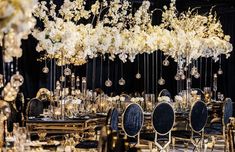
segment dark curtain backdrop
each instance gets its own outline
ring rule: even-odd
[[[135,75],[137,72],[137,60],[132,63],[129,61],[123,64],[123,76],[126,81],[126,86],[121,86],[117,83],[121,76],[120,68],[121,68],[120,60],[110,61],[110,78],[113,82],[113,86],[111,88],[107,88],[104,84],[107,77],[107,68],[108,64],[106,59],[103,63],[101,72],[101,66],[100,57],[91,60],[85,65],[78,67],[72,67],[72,71],[81,77],[88,77],[88,89],[101,88],[107,93],[119,94],[122,92],[132,93],[136,92],[155,93],[159,92],[162,88],[167,88],[174,96],[177,92],[177,85],[179,88],[179,85],[174,78],[176,71],[177,64],[170,59],[170,66],[163,67],[162,74],[167,83],[163,86],[156,85],[160,75],[160,62],[162,62],[160,58],[161,54],[159,51],[156,59],[156,53],[152,54],[143,54],[139,56],[140,60],[139,64],[140,66],[141,79],[136,79]],[[23,40],[23,56],[19,60],[19,69],[25,80],[24,84],[21,89],[27,99],[35,96],[40,87],[45,87],[49,89],[55,88],[54,87],[55,78],[51,80],[50,74],[45,74],[41,72],[45,62],[36,61],[41,56],[35,49],[38,42],[30,35],[28,40]],[[231,35],[231,41],[235,47],[235,13],[234,2],[226,1],[177,1],[177,7],[179,11],[187,10],[189,6],[190,8],[200,6],[199,12],[203,13],[208,12],[211,6],[216,5],[215,9],[222,23],[225,33]],[[235,56],[233,51],[230,58],[227,61],[223,56],[222,61],[222,65],[224,74],[218,78],[218,91],[224,93],[226,97],[230,97],[235,101],[235,92],[234,94],[235,86]],[[193,78],[192,85],[194,87],[198,87],[202,88],[205,86],[211,86],[211,71],[216,72],[218,69],[218,63],[213,64],[213,67],[210,66],[211,59],[207,59],[207,65],[205,63],[206,59],[202,59],[202,71],[204,71],[206,66],[207,66],[207,73],[208,77],[206,78],[204,72],[198,80]],[[156,11],[153,18],[153,24],[159,24],[161,21],[161,11]],[[164,4],[169,4],[169,1],[162,1],[152,1],[152,7],[162,8]],[[60,69],[57,69],[57,80],[59,77]],[[140,1],[135,1],[136,8],[138,6]],[[48,65],[51,73],[50,63],[48,61]],[[207,80],[207,84],[205,84],[205,80]]]

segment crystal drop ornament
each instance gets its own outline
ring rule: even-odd
[[[112,85],[112,81],[109,79],[105,81],[105,86],[107,87],[111,87]]]
[[[175,80],[179,81],[180,79],[180,75],[177,73],[174,78],[175,78]]]
[[[137,78],[135,79],[140,79],[141,78],[141,74],[138,72],[135,77]]]
[[[160,85],[164,85],[165,84],[165,80],[161,77],[158,81],[159,86]]]
[[[119,85],[123,86],[124,84],[125,86],[125,81],[122,77],[119,81]]]
[[[61,76],[60,79],[61,82],[64,82],[65,81],[65,77],[63,76]]]
[[[10,81],[12,86],[15,87],[19,87],[23,84],[24,80],[23,76],[19,74],[19,71],[17,71],[16,74],[15,74],[12,76]]]
[[[168,59],[166,59],[168,58],[164,59],[163,64],[165,66],[169,66],[170,63]]]
[[[222,68],[219,68],[218,73],[220,76],[221,74],[222,76],[223,72]]]
[[[199,77],[200,79],[200,73],[198,71],[196,74],[195,72],[194,78],[198,79]]]
[[[64,69],[64,75],[67,76],[71,75],[71,69],[67,67]]]
[[[46,65],[44,68],[43,66],[42,72],[46,74],[49,73],[49,69]]]

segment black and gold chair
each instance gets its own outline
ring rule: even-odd
[[[27,106],[27,111],[26,109],[27,113],[26,113],[29,119],[30,116],[31,117],[39,117],[41,113],[42,115],[43,113],[43,102],[42,102],[38,99],[36,98],[34,98],[30,100]]]
[[[170,98],[171,99],[172,98],[171,94],[167,89],[163,89],[163,91],[162,89],[158,95],[158,97],[166,96]]]
[[[202,151],[202,147],[204,142],[204,129],[206,125],[207,122],[208,112],[206,104],[202,101],[198,101],[192,104],[191,109],[189,115],[189,123],[190,129],[188,130],[178,130],[172,131],[173,148],[175,145],[175,140],[179,140],[184,141],[188,143],[192,143],[194,147],[198,151]]]
[[[230,117],[234,116],[233,115],[233,103],[231,99],[230,98],[226,98],[223,104],[222,109],[222,117],[220,118],[212,119],[208,127],[206,128],[205,129],[205,134],[206,136],[211,138],[212,139],[211,144],[211,149],[213,150],[216,143],[218,139],[223,139],[224,141],[224,149],[225,151],[227,147],[229,140],[228,142],[226,131],[227,133],[227,126],[229,122]],[[209,147],[210,149],[210,146]]]
[[[144,115],[142,107],[138,104],[134,103],[132,103],[128,105],[124,112],[122,116],[122,127],[125,134],[125,136],[129,137],[131,139],[131,138],[135,138],[137,135],[137,142],[136,140],[132,141],[134,142],[134,145],[139,146],[140,144],[140,132],[143,126],[144,120]],[[130,145],[133,144],[131,140],[130,139]]]
[[[167,148],[171,142],[171,132],[173,128],[175,120],[175,115],[173,107],[167,102],[162,102],[158,104],[157,105],[152,114],[152,125],[154,129],[155,133],[145,133],[141,134],[141,139],[149,141],[154,142],[157,147],[160,151],[166,151],[167,149]],[[150,148],[152,151],[152,145],[150,142]]]
[[[118,112],[116,108],[111,108],[108,112],[106,119],[106,122],[105,127],[109,127],[111,131],[116,130],[117,132],[118,126]],[[99,139],[94,139],[84,138],[80,143],[76,145],[76,148],[81,149],[87,150],[88,149],[94,149],[98,148],[98,146],[100,138],[104,138],[103,137],[99,137]],[[89,132],[91,131],[95,131],[101,126],[98,126],[96,125],[99,120],[98,119],[96,120],[87,120],[90,122],[86,122],[84,130]],[[103,140],[102,143],[104,143]],[[110,133],[105,133],[108,134]]]

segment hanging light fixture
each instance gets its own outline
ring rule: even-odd
[[[42,70],[42,72],[46,74],[49,73],[49,68],[47,66],[46,59],[44,63],[45,63],[45,64]]]
[[[123,77],[123,62],[121,60],[121,77],[119,81],[119,85],[123,86],[123,84],[124,86],[126,82],[124,78]]]
[[[110,60],[108,58],[108,78],[105,82],[105,86],[107,87],[111,87],[112,86],[112,82],[109,77],[110,77]]]
[[[138,70],[140,70],[139,67],[139,61],[140,63],[139,59],[139,55],[138,54],[137,60],[137,64],[138,68],[136,76],[135,74],[136,79],[140,79],[141,77],[140,71]]]
[[[159,86],[160,85],[164,85],[165,83],[165,79],[163,79],[162,74],[162,51],[161,53],[161,57],[160,55],[161,60],[160,65],[160,79],[158,81]]]

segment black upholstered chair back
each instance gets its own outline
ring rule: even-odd
[[[166,102],[160,102],[155,108],[152,114],[152,124],[156,132],[161,135],[165,135],[169,133],[172,129],[175,121],[175,117],[174,110],[170,104]]]
[[[194,132],[201,132],[204,128],[207,122],[208,112],[207,107],[205,103],[201,101],[198,101],[196,102],[192,105],[189,118],[190,124],[191,127]]]
[[[166,96],[170,98],[171,100],[171,94],[167,89],[163,89],[163,91],[162,89],[158,96],[159,97]]]
[[[113,130],[117,131],[118,129],[118,124],[119,118],[118,120],[119,115],[118,110],[115,108],[111,108],[108,112],[106,121],[106,125],[108,125],[112,128],[110,129]]]
[[[127,94],[121,94],[120,97],[124,97],[125,98],[125,102],[131,103],[130,102],[131,98],[132,97]]]
[[[140,131],[143,125],[144,119],[143,109],[139,105],[135,103],[130,103],[132,104],[129,104],[123,114],[122,119],[122,125],[123,129],[127,136],[132,137],[136,136]]]
[[[106,125],[110,125],[111,120],[111,116],[113,109],[114,108],[110,108],[107,114],[106,121]]]
[[[223,125],[227,126],[226,125],[229,123],[229,118],[232,117],[233,113],[233,104],[231,99],[230,98],[226,98],[223,106],[223,114],[222,121]]]
[[[43,102],[42,102],[38,99],[36,98],[34,98],[30,100],[28,104],[27,111],[28,117],[36,117],[40,116],[41,113],[42,115],[43,111]]]
[[[118,119],[119,115],[118,111],[115,107],[112,111],[111,115],[110,126],[112,130],[118,131],[118,123],[119,117]]]

